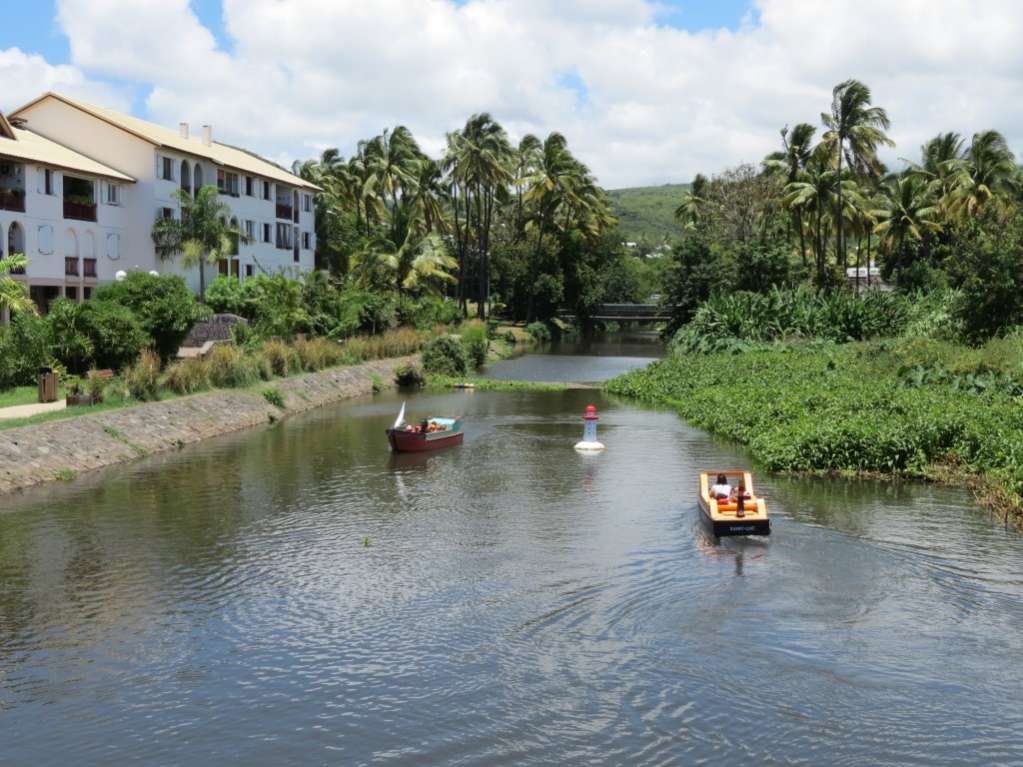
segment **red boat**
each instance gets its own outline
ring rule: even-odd
[[[461,444],[463,440],[462,420],[458,418],[437,417],[426,419],[419,425],[404,424],[404,404],[395,425],[386,431],[391,448],[396,452],[425,452]]]

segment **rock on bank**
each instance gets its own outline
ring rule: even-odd
[[[395,369],[415,359],[410,357],[376,361],[268,382],[264,387],[279,390],[287,407],[282,410],[268,403],[259,390],[218,390],[164,402],[158,402],[0,431],[0,494],[58,479],[68,479],[82,472],[132,460],[246,428],[267,424],[275,419],[337,401],[372,393],[374,375],[388,385],[393,381]]]

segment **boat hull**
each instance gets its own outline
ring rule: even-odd
[[[424,433],[391,428],[386,430],[389,443],[393,451],[401,453],[417,453],[437,450],[462,444],[464,436],[460,421],[456,421],[453,428],[443,431]]]
[[[770,535],[771,527],[765,500],[754,493],[752,477],[749,472],[706,472],[701,475],[701,484],[698,500],[702,518],[716,536],[745,536],[749,535],[762,536]],[[742,474],[750,499],[746,501],[743,516],[738,516],[735,503],[721,503],[710,496],[709,488],[711,481],[710,476],[717,473],[724,473],[729,476]]]

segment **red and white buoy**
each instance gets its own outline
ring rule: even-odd
[[[574,446],[576,451],[585,452],[597,452],[605,449],[605,445],[597,440],[597,422],[600,418],[597,416],[595,406],[591,404],[586,407],[586,411],[583,417],[584,423],[584,431],[583,440],[579,442]]]

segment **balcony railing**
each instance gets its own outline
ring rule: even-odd
[[[292,206],[287,204],[277,203],[276,206],[276,214],[277,218],[290,220],[293,216],[293,211]]]
[[[78,220],[95,222],[97,220],[96,215],[97,207],[95,203],[86,203],[65,199],[63,205],[64,218]]]
[[[86,278],[96,278],[97,276],[96,268],[97,264],[97,259],[93,258],[87,258],[83,260],[83,276]]]
[[[25,212],[25,194],[24,190],[10,189],[0,189],[0,209],[17,212]]]
[[[276,245],[277,249],[288,250],[292,249],[292,244],[289,238],[278,235],[276,239]]]
[[[79,272],[79,259],[72,257],[65,257],[65,276],[78,276]]]
[[[23,276],[26,274],[26,270],[24,266],[20,267],[15,267],[10,269],[9,274],[13,276]]]

